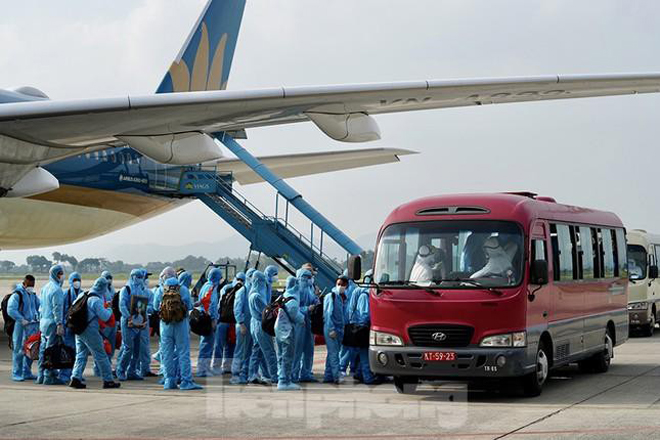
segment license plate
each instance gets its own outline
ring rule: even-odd
[[[435,352],[425,352],[423,357],[424,361],[433,362],[439,362],[456,361],[456,352],[433,351]]]

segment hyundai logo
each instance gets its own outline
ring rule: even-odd
[[[445,333],[441,332],[436,332],[431,335],[431,336],[434,341],[441,342],[446,340],[447,339],[447,335]]]

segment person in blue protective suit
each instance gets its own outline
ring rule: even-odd
[[[297,271],[298,287],[300,310],[304,317],[304,321],[296,332],[296,342],[295,353],[293,361],[292,377],[293,383],[304,382],[319,382],[312,374],[314,350],[314,336],[311,330],[311,319],[309,313],[309,307],[320,302],[315,294],[313,273],[308,269],[302,268]]]
[[[54,345],[59,340],[64,337],[65,331],[63,317],[63,294],[62,287],[64,280],[64,269],[59,265],[55,265],[50,268],[49,275],[49,282],[40,290],[40,330],[42,335],[41,339],[37,383],[42,383],[46,385],[62,385],[66,383],[59,379],[57,371],[51,370],[47,370],[43,367],[44,353],[46,348]]]
[[[8,302],[7,307],[7,312],[10,317],[15,320],[15,325],[12,336],[12,380],[16,381],[33,380],[37,378],[31,372],[32,361],[29,357],[25,356],[23,348],[26,339],[39,331],[38,311],[39,305],[39,300],[34,291],[35,279],[32,275],[26,275],[22,283],[16,285]]]
[[[342,376],[346,376],[349,365],[351,373],[356,373],[357,369],[358,355],[358,350],[353,347],[347,347],[342,344],[340,352],[340,371]],[[352,295],[357,286],[354,281],[348,278],[348,271],[346,268],[341,276],[348,279],[348,287],[346,288],[344,306],[344,319],[347,324],[349,321],[349,306],[352,301]]]
[[[277,359],[274,346],[273,338],[262,329],[262,314],[264,309],[270,302],[268,296],[268,283],[266,275],[263,272],[257,271],[253,274],[251,291],[248,299],[249,303],[251,318],[251,332],[252,336],[257,342],[265,361],[265,371],[263,372],[271,382],[273,384],[277,383]]]
[[[264,273],[266,277],[267,285],[267,304],[271,303],[275,298],[273,296],[273,286],[274,282],[278,280],[278,270],[277,266],[270,265],[265,268]]]
[[[349,323],[361,326],[370,326],[369,296],[369,287],[357,287],[353,292],[349,309]],[[354,375],[355,379],[369,385],[374,385],[382,383],[382,378],[374,375],[370,368],[369,364],[368,347],[354,348],[358,356],[357,368]],[[373,280],[373,270],[368,270],[365,274],[363,280],[365,284],[370,284]]]
[[[216,267],[209,271],[207,281],[200,290],[199,299],[195,306],[209,315],[212,321],[212,332],[208,335],[200,336],[200,339],[196,377],[205,377],[213,375],[211,368],[211,363],[214,350],[215,336],[218,320],[218,306],[219,294],[218,290],[219,284],[222,279],[222,271]]]
[[[299,303],[299,293],[298,278],[289,275],[286,282],[286,290],[284,294],[285,302],[283,308],[279,311],[275,326],[275,335],[278,349],[277,353],[278,365],[278,382],[277,389],[281,391],[296,390],[300,390],[300,386],[292,382],[292,370],[294,358],[296,342],[296,333],[304,328],[304,315],[301,313]]]
[[[117,333],[117,327],[121,323],[117,323],[113,326],[107,326],[101,330],[103,337],[108,340],[111,348],[110,354],[107,355],[111,364],[113,360],[116,343]],[[102,272],[101,276],[108,280],[108,286],[104,296],[106,307],[112,307],[112,303],[116,292],[113,285],[113,275],[108,271],[106,270]]]
[[[235,335],[234,330],[235,325],[233,323],[219,322],[216,331],[216,336],[213,360],[212,369],[214,375],[228,374],[232,373],[232,367],[236,343],[231,340],[231,333]],[[221,317],[222,311],[222,301],[226,293],[232,290],[236,292],[242,288],[245,283],[246,275],[244,272],[238,272],[231,283],[224,285],[220,292],[218,312]]]
[[[323,313],[324,321],[324,335],[326,343],[327,351],[324,379],[323,383],[333,383],[338,384],[343,382],[340,372],[339,361],[339,353],[343,336],[345,322],[344,317],[344,309],[342,296],[345,296],[345,291],[348,286],[348,279],[343,276],[337,279],[336,284],[331,293],[325,296]]]
[[[121,313],[122,346],[117,362],[117,367],[116,371],[117,377],[120,381],[131,380],[143,380],[138,367],[138,363],[141,346],[141,332],[146,331],[146,319],[140,314],[133,315],[131,310],[132,302],[138,301],[132,297],[143,298],[148,302],[148,293],[144,288],[144,277],[142,269],[135,269],[131,271],[129,280],[126,286],[122,288],[119,294],[119,306]]]
[[[63,321],[66,321],[66,317],[69,309],[82,290],[81,283],[81,275],[77,272],[72,272],[68,277],[69,287],[64,291],[63,304]],[[65,326],[64,343],[75,350],[76,346],[75,335],[72,330]],[[59,371],[59,379],[66,383],[71,379],[72,369],[64,369]]]
[[[236,384],[247,384],[249,379],[254,379],[256,366],[251,363],[253,341],[250,330],[251,321],[251,317],[248,299],[252,283],[252,277],[256,269],[251,268],[246,272],[245,283],[235,294],[234,310],[234,314],[236,322],[235,328],[237,337],[232,366],[232,377],[229,383]]]
[[[180,297],[185,309],[185,314],[183,320],[179,322],[166,322],[162,318],[160,325],[160,343],[161,363],[164,368],[164,390],[177,389],[177,384],[180,374],[180,382],[179,389],[188,390],[203,389],[193,381],[191,368],[190,353],[189,325],[188,314],[193,307],[189,289],[180,285],[177,277],[171,277],[164,280],[162,288],[158,290],[154,298],[154,309],[162,312],[161,307],[163,303],[164,291],[171,287],[179,286]]]
[[[107,291],[108,281],[105,277],[100,277],[95,282],[89,293],[87,305],[88,326],[83,332],[75,337],[76,343],[76,357],[73,372],[69,386],[78,389],[85,389],[86,385],[83,381],[83,374],[89,354],[91,354],[103,380],[103,388],[108,389],[119,388],[120,384],[113,380],[110,362],[103,346],[103,338],[100,332],[99,321],[107,321],[113,319],[112,307],[106,307],[105,295]],[[76,300],[81,300],[85,295],[81,292]]]
[[[153,305],[154,297],[154,293],[149,287],[149,281],[148,277],[152,274],[145,269],[141,269],[144,279],[144,290],[149,299],[148,301],[146,326],[145,331],[140,333],[141,340],[140,343],[140,351],[139,355],[138,368],[142,377],[153,377],[157,375],[151,371],[150,366],[151,360],[150,337],[151,333],[150,318],[154,312]]]

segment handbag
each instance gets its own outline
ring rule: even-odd
[[[39,353],[41,341],[41,332],[37,332],[29,336],[25,341],[23,347],[23,351],[25,356],[30,360],[35,361],[39,359]]]
[[[344,328],[344,335],[341,343],[345,346],[360,348],[369,348],[369,338],[370,326],[368,325],[347,324]]]
[[[212,320],[209,314],[198,309],[193,309],[190,314],[190,318],[189,322],[191,331],[196,334],[200,336],[209,336],[213,331],[212,324]]]
[[[58,337],[54,345],[48,347],[44,350],[43,363],[44,369],[69,369],[73,368],[75,360],[75,349],[64,344],[62,337]]]

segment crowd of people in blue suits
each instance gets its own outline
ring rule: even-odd
[[[144,269],[133,269],[126,285],[116,292],[111,273],[105,270],[88,291],[83,291],[81,275],[76,272],[70,274],[65,288],[65,271],[61,265],[51,266],[48,283],[36,294],[34,277],[27,275],[21,284],[17,284],[7,304],[7,313],[16,322],[11,336],[13,354],[12,380],[20,382],[30,380],[46,385],[66,385],[79,389],[87,388],[84,373],[89,355],[93,357],[95,375],[102,378],[104,388],[118,388],[122,382],[160,376],[159,382],[166,389],[194,390],[203,388],[193,378],[231,374],[230,384],[272,385],[283,391],[300,389],[300,383],[318,382],[313,373],[315,337],[312,331],[311,312],[321,301],[323,306],[323,331],[327,352],[323,383],[342,384],[349,368],[355,380],[368,384],[379,384],[383,379],[371,373],[367,348],[342,346],[345,325],[369,326],[369,288],[357,286],[344,271],[331,292],[321,294],[315,285],[313,265],[306,264],[286,280],[284,293],[275,292],[273,285],[278,279],[278,267],[269,265],[263,272],[255,269],[237,273],[232,282],[225,282],[220,268],[211,268],[206,275],[206,281],[195,298],[191,295],[192,275],[184,270],[167,267],[159,274],[157,287],[150,288],[150,274]],[[194,376],[190,354],[190,317],[193,309],[210,316],[212,331],[200,337],[196,370]],[[63,344],[76,350],[73,368],[53,369],[44,364],[44,351],[56,344]],[[76,335],[67,324],[67,313],[82,297],[86,298],[88,324],[82,333]],[[281,306],[274,327],[274,337],[265,330],[262,321],[263,311],[277,300]],[[25,350],[26,341],[41,333],[36,375],[32,371],[32,357]],[[163,315],[163,307],[170,309],[172,304],[181,309],[180,319],[160,319],[158,324],[150,323],[152,317]],[[227,295],[233,295],[233,314],[231,323],[220,319],[232,310],[223,299]],[[150,337],[159,336],[159,351],[152,357]],[[161,364],[158,374],[151,371],[152,358]],[[364,278],[365,283],[371,283],[371,271]]]

